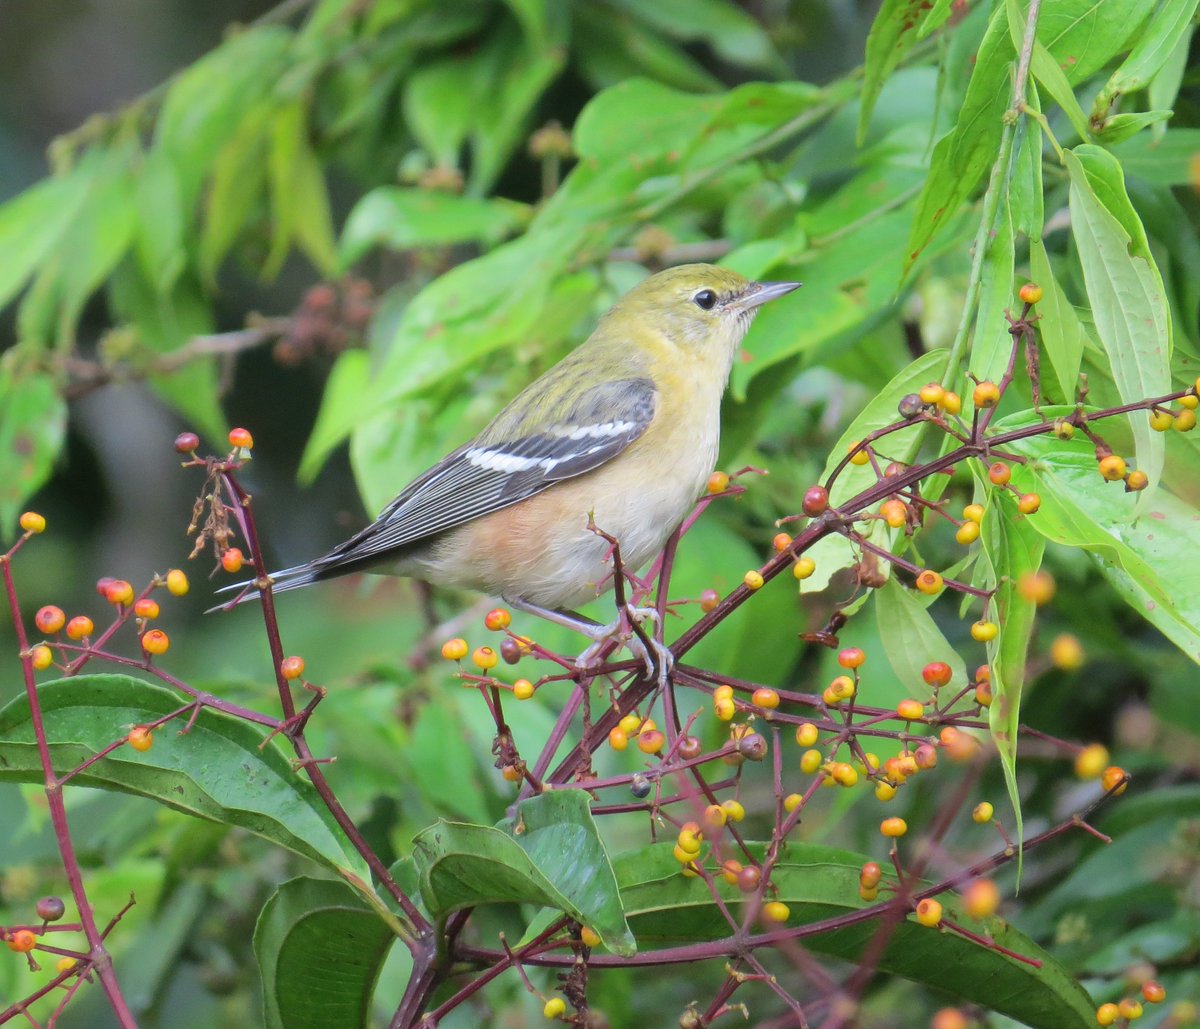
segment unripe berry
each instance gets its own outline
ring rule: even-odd
[[[894,798],[897,792],[896,786],[888,782],[880,780],[876,782],[875,791],[875,796],[879,801],[884,803],[888,802]]]
[[[815,563],[812,558],[805,556],[797,559],[793,566],[793,574],[796,579],[801,580],[808,578],[815,572]]]
[[[990,708],[994,698],[990,681],[981,681],[976,686],[974,697],[975,700],[981,707]]]
[[[890,817],[882,821],[880,825],[880,831],[885,837],[892,838],[898,838],[904,835],[907,831],[907,824],[904,819],[897,817]]]
[[[726,811],[729,820],[736,822],[741,822],[745,817],[745,810],[742,804],[736,800],[730,799],[722,802],[722,807]]]
[[[799,745],[803,747],[811,747],[816,743],[819,736],[819,731],[816,725],[812,723],[803,723],[796,728],[796,740]]]
[[[874,902],[878,897],[878,887],[867,888],[860,885],[858,893],[861,899],[869,903]]]
[[[153,734],[151,730],[142,726],[138,726],[131,730],[127,737],[129,745],[136,751],[141,752],[145,752],[151,749],[153,745]]]
[[[1082,644],[1076,636],[1064,633],[1057,636],[1051,643],[1049,654],[1051,662],[1057,667],[1065,671],[1073,671],[1079,669],[1085,663],[1086,657]]]
[[[1126,492],[1138,492],[1143,490],[1148,486],[1149,482],[1147,474],[1143,471],[1139,469],[1128,472],[1125,482],[1125,488]]]
[[[839,785],[846,787],[851,787],[857,784],[859,778],[857,770],[850,764],[845,762],[836,762],[830,766],[830,778]]]
[[[926,898],[918,902],[915,910],[916,918],[921,925],[931,928],[937,927],[941,923],[943,911],[942,905],[937,901],[931,898]]]
[[[38,645],[31,650],[31,662],[35,670],[41,671],[50,667],[53,663],[53,654],[49,647],[44,645]]]
[[[736,706],[734,702],[731,698],[714,698],[714,715],[721,721],[729,721],[736,715]]]
[[[1133,1021],[1141,1018],[1143,1014],[1143,1007],[1141,1003],[1134,998],[1123,998],[1118,1004],[1119,1015],[1129,1021]]]
[[[766,687],[762,687],[755,690],[752,696],[752,704],[757,707],[768,710],[772,710],[778,708],[780,701],[779,693],[773,689]]]
[[[661,751],[665,743],[665,737],[663,733],[655,729],[644,731],[638,734],[637,741],[638,748],[644,753],[651,755],[655,754]]]
[[[702,814],[701,820],[706,831],[711,832],[715,832],[724,826],[728,820],[728,812],[719,804],[711,804],[707,806]]]
[[[1112,791],[1114,796],[1118,796],[1125,792],[1128,784],[1126,771],[1118,766],[1108,766],[1101,775],[1101,785],[1106,792]]]
[[[1026,515],[1031,515],[1037,512],[1040,507],[1041,499],[1039,495],[1035,493],[1023,494],[1018,500],[1017,507],[1019,512]]]
[[[1126,473],[1126,461],[1117,454],[1109,454],[1098,461],[1098,469],[1101,476],[1108,481],[1117,481],[1123,479]]]
[[[782,902],[778,901],[772,901],[763,905],[761,911],[762,917],[764,921],[776,923],[781,923],[786,922],[790,915],[790,910],[788,906]]]
[[[507,765],[501,769],[502,777],[508,782],[513,783],[520,782],[523,777],[521,770],[517,765]]]
[[[892,499],[884,502],[879,509],[879,513],[889,527],[898,529],[904,526],[908,519],[908,506],[901,501],[896,499]]]
[[[280,665],[280,672],[284,679],[290,681],[298,679],[303,675],[306,667],[304,659],[298,655],[284,658]]]
[[[1177,432],[1187,432],[1192,430],[1197,425],[1197,417],[1194,411],[1185,409],[1174,418],[1173,427]]]
[[[620,719],[618,726],[628,736],[634,736],[642,727],[643,721],[641,717],[636,714],[627,714]]]
[[[994,806],[989,802],[982,802],[976,805],[972,812],[972,820],[978,824],[986,824],[992,821],[994,816]]]
[[[508,628],[512,621],[511,614],[507,609],[502,608],[498,608],[490,611],[485,615],[484,622],[487,629],[494,631],[501,631]]]
[[[1035,283],[1030,282],[1025,284],[1019,289],[1018,296],[1022,302],[1032,305],[1040,302],[1043,296],[1043,288]]]
[[[146,597],[136,601],[134,605],[134,613],[137,618],[145,620],[152,620],[157,618],[160,613],[160,607],[158,603],[150,598]]]
[[[601,937],[592,928],[583,925],[580,930],[580,939],[582,944],[589,948],[595,948],[601,945]]]
[[[972,503],[964,507],[962,513],[965,519],[978,523],[982,522],[985,513],[985,509],[981,504]]]
[[[916,576],[916,588],[921,592],[927,595],[933,595],[939,593],[943,588],[944,584],[942,575],[931,569],[925,569]]]
[[[89,617],[81,615],[73,617],[67,624],[66,629],[67,634],[71,639],[76,640],[82,639],[91,635],[94,630],[94,623]]]
[[[62,899],[56,896],[48,896],[38,900],[35,907],[37,917],[46,922],[54,922],[60,920],[65,912],[65,905]]]
[[[756,570],[748,570],[743,577],[743,584],[752,591],[757,590],[762,587],[764,583],[764,579],[761,573]]]
[[[909,721],[921,719],[924,714],[924,708],[920,701],[910,698],[902,700],[898,703],[896,709],[899,716],[904,719]]]
[[[791,813],[803,803],[803,799],[802,795],[795,793],[786,795],[783,801],[783,805],[784,809],[787,813]]]
[[[31,930],[21,929],[11,933],[6,940],[6,944],[11,951],[18,953],[27,953],[33,950],[37,942],[36,936]]]
[[[974,521],[966,520],[957,530],[955,536],[956,541],[961,545],[969,545],[977,540],[980,535],[980,525]]]
[[[972,638],[978,642],[988,642],[996,638],[998,634],[998,627],[996,623],[984,620],[980,620],[972,624],[970,631]]]
[[[868,446],[861,449],[854,449],[860,446],[862,441],[855,441],[850,445],[849,449],[851,453],[849,460],[852,465],[859,466],[863,466],[869,463],[870,457],[870,451]]]
[[[722,864],[722,878],[730,885],[737,885],[738,877],[743,868],[740,862],[734,859],[727,859]]]
[[[459,661],[467,655],[469,647],[465,639],[459,638],[454,638],[444,642],[441,648],[441,653],[443,658],[450,661]]]
[[[565,1001],[561,998],[556,997],[546,1001],[543,1010],[543,1014],[546,1019],[556,1019],[565,1013],[566,1007]]]
[[[773,539],[772,543],[773,549],[777,552],[782,552],[788,549],[792,542],[792,538],[787,532],[779,532]]]
[[[34,617],[35,625],[41,633],[48,635],[60,632],[66,623],[66,616],[62,609],[53,605],[48,605],[38,610]]]
[[[1194,394],[1189,394],[1182,397],[1177,401],[1182,408],[1195,411],[1200,407],[1200,397]]]
[[[865,653],[859,648],[846,648],[839,652],[837,659],[839,665],[844,668],[853,670],[859,668],[865,663],[866,657]]]
[[[183,432],[176,437],[174,443],[174,449],[180,454],[191,454],[200,446],[200,439],[195,433],[189,432]]]
[[[997,384],[989,381],[984,381],[975,386],[973,393],[973,402],[976,407],[982,409],[995,408],[1001,399],[1001,393]]]
[[[1097,1008],[1096,1015],[1096,1021],[1099,1026],[1106,1027],[1112,1026],[1120,1016],[1120,1012],[1117,1004],[1109,1002],[1101,1005]]]
[[[729,477],[726,473],[719,471],[715,471],[710,476],[707,483],[707,491],[711,494],[718,494],[723,492],[729,487]]]
[[[38,512],[28,511],[21,514],[19,521],[20,528],[25,532],[32,535],[41,533],[45,531],[47,523],[45,517]]]
[[[56,973],[60,974],[64,972],[72,970],[78,964],[77,959],[70,957],[62,957],[55,964]]]
[[[250,432],[243,428],[235,428],[229,431],[228,438],[229,442],[233,447],[241,449],[251,449],[254,444],[253,438]]]
[[[515,698],[519,701],[527,700],[533,697],[535,692],[535,688],[532,682],[526,679],[518,679],[513,685],[513,693]]]
[[[1056,591],[1056,584],[1050,573],[1044,570],[1024,573],[1018,578],[1017,586],[1018,591],[1022,597],[1038,606],[1043,606],[1052,600]]]
[[[952,676],[952,670],[946,662],[934,661],[925,665],[922,671],[922,677],[928,685],[936,689],[948,684]]]
[[[1144,999],[1149,1003],[1155,1004],[1160,1003],[1166,999],[1166,990],[1161,984],[1153,980],[1145,982],[1142,986],[1142,994]]]
[[[221,564],[224,570],[231,574],[237,573],[243,566],[245,558],[241,550],[235,547],[230,547],[221,556]]]
[[[1164,432],[1172,428],[1175,419],[1169,411],[1159,409],[1151,411],[1149,418],[1149,422],[1152,429],[1159,432]]]
[[[943,398],[945,394],[945,388],[939,383],[933,382],[922,387],[919,391],[919,398],[923,404],[932,405],[938,404]]]
[[[801,756],[800,765],[801,771],[805,774],[813,774],[820,768],[824,760],[822,753],[815,749],[809,749]]]
[[[472,662],[482,671],[488,671],[495,667],[499,663],[499,658],[497,653],[492,647],[482,646],[475,649],[472,654]]]
[[[149,629],[141,635],[141,645],[144,652],[151,655],[161,655],[169,649],[170,643],[169,637],[164,631],[157,629]]]
[[[815,516],[822,514],[828,507],[828,491],[820,485],[811,487],[805,492],[802,503],[802,510],[806,515]]]
[[[980,879],[971,883],[963,893],[964,909],[969,916],[976,919],[986,918],[994,914],[998,908],[1000,901],[999,890],[993,881],[986,879]]]
[[[989,466],[988,473],[989,480],[995,485],[1000,486],[1006,485],[1011,480],[1011,470],[1009,466],[1003,462],[995,462]]]
[[[947,390],[942,399],[938,402],[938,406],[946,413],[952,415],[956,415],[960,413],[962,409],[962,403],[961,399],[957,393]]]
[[[1056,438],[1063,440],[1068,440],[1072,439],[1075,433],[1075,428],[1074,424],[1063,419],[1058,419],[1054,422],[1053,431]]]
[[[187,594],[189,590],[189,582],[185,572],[179,569],[171,569],[168,573],[166,579],[167,590],[174,596],[182,596]]]
[[[875,862],[867,862],[862,867],[860,874],[860,885],[869,889],[876,887],[880,882],[882,878],[882,870],[880,865]]]
[[[626,733],[618,727],[614,727],[609,733],[608,739],[610,747],[616,751],[624,751],[628,745],[628,737]]]

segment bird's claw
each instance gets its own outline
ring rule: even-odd
[[[673,655],[668,646],[651,634],[647,636],[649,647],[631,625],[635,621],[639,626],[646,621],[657,622],[658,614],[655,608],[642,608],[627,605],[624,615],[607,625],[595,627],[588,635],[594,640],[577,658],[576,667],[584,671],[594,668],[600,660],[600,655],[607,645],[615,641],[627,647],[643,665],[647,675],[656,677],[661,688],[665,687],[674,664]]]

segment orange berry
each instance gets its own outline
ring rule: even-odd
[[[819,736],[819,731],[816,725],[812,723],[803,723],[796,728],[796,740],[799,745],[803,747],[811,747],[816,743]]]
[[[709,831],[714,831],[723,827],[728,820],[728,812],[719,804],[710,804],[705,809],[702,815],[702,821],[705,829]]]
[[[854,767],[848,763],[844,762],[835,762],[830,769],[830,777],[839,785],[846,787],[851,787],[857,784],[858,780],[858,773]]]
[[[182,596],[187,594],[189,590],[189,582],[185,572],[179,569],[171,569],[168,573],[166,579],[167,590],[174,596]]]
[[[940,735],[942,744],[951,760],[957,762],[965,762],[973,759],[978,752],[979,744],[975,738],[969,734],[948,726],[943,729]]]
[[[1044,570],[1024,573],[1018,578],[1017,587],[1018,591],[1022,597],[1038,606],[1043,606],[1052,600],[1056,591],[1056,584],[1050,573]]]
[[[891,528],[901,528],[906,524],[908,517],[908,506],[898,499],[892,499],[884,502],[879,509],[879,513]]]
[[[20,528],[25,532],[31,534],[39,534],[45,531],[47,523],[45,517],[38,513],[32,511],[28,511],[21,514],[19,521]]]
[[[787,532],[779,532],[773,539],[772,543],[774,551],[782,552],[788,549],[792,542],[792,538]]]
[[[233,428],[228,435],[228,439],[232,447],[243,449],[251,449],[254,444],[253,438],[250,432],[243,428]]]
[[[1101,1005],[1097,1008],[1096,1015],[1096,1021],[1099,1026],[1105,1027],[1112,1026],[1120,1016],[1120,1012],[1117,1004],[1109,1002]]]
[[[880,831],[885,837],[894,838],[898,838],[904,835],[907,831],[907,824],[904,819],[897,817],[890,817],[882,821],[880,825]]]
[[[915,910],[916,918],[921,925],[932,928],[936,927],[941,923],[943,911],[942,905],[937,901],[931,898],[925,898],[918,903]]]
[[[67,634],[71,639],[78,640],[90,636],[94,631],[94,623],[89,617],[81,615],[73,617],[67,624],[66,629]]]
[[[1073,671],[1083,666],[1086,657],[1082,644],[1076,636],[1064,633],[1057,636],[1051,643],[1049,654],[1051,662],[1057,667],[1065,671]]]
[[[487,629],[494,631],[501,631],[508,628],[512,621],[511,614],[507,609],[502,608],[498,608],[490,611],[485,615],[484,622]]]
[[[1039,495],[1035,493],[1028,493],[1020,496],[1017,503],[1017,507],[1019,512],[1026,515],[1031,515],[1037,512],[1040,507],[1041,499]]]
[[[927,684],[935,689],[945,686],[950,682],[952,675],[952,670],[946,662],[934,661],[925,665],[922,671],[922,677]]]
[[[134,591],[132,585],[127,581],[114,579],[107,583],[104,594],[109,603],[116,605],[128,605],[134,600]]]
[[[940,383],[932,382],[924,386],[918,391],[918,395],[922,403],[928,405],[936,405],[944,398],[945,392],[944,388]]]
[[[522,780],[523,776],[521,769],[515,765],[507,765],[501,769],[502,776],[506,781],[514,783]]]
[[[1187,432],[1192,430],[1197,425],[1197,417],[1194,411],[1184,409],[1174,418],[1173,427],[1177,432]]]
[[[158,603],[149,597],[137,600],[134,605],[134,613],[136,617],[145,620],[152,620],[157,618],[160,613],[160,607]]]
[[[978,824],[986,824],[992,821],[994,816],[994,806],[989,802],[982,802],[976,805],[972,812],[972,820]]]
[[[766,687],[762,687],[755,690],[751,698],[753,706],[768,710],[772,710],[778,708],[780,701],[779,693],[773,689]]]
[[[1021,286],[1018,293],[1019,298],[1024,303],[1032,305],[1040,302],[1044,294],[1042,287],[1034,283],[1030,282]]]
[[[290,681],[298,679],[305,673],[306,664],[303,658],[299,656],[291,656],[286,658],[281,662],[280,671],[284,679]]]
[[[663,733],[655,729],[640,732],[637,738],[637,747],[644,753],[652,755],[661,751],[665,743],[665,737]]]
[[[141,635],[141,645],[144,652],[151,655],[159,655],[164,653],[169,649],[170,643],[169,637],[164,631],[157,629],[149,629]]]
[[[601,937],[592,929],[586,926],[582,926],[580,932],[580,939],[582,944],[589,948],[595,948],[601,945]]]
[[[1141,469],[1130,471],[1126,477],[1125,482],[1125,488],[1126,492],[1138,492],[1143,490],[1148,486],[1149,482],[1147,474]]]
[[[1128,784],[1126,780],[1127,772],[1118,766],[1108,766],[1101,775],[1101,785],[1106,792],[1112,791],[1114,796],[1118,796],[1125,792]]]
[[[997,384],[989,381],[984,381],[975,386],[973,393],[973,402],[976,407],[982,409],[988,409],[996,407],[1001,398],[1001,391]]]
[[[145,752],[151,749],[153,745],[153,734],[151,730],[142,726],[138,726],[131,730],[127,737],[129,745],[136,751],[141,752]]]
[[[53,663],[53,655],[49,647],[42,645],[38,645],[33,648],[30,655],[32,664],[35,670],[44,670],[50,667]]]
[[[764,584],[764,579],[761,573],[756,570],[748,570],[743,577],[743,584],[752,591],[760,589]]]
[[[720,595],[716,590],[708,589],[702,592],[699,599],[701,610],[707,613],[715,609],[720,604]]]
[[[498,654],[492,647],[482,646],[475,649],[472,655],[472,662],[482,671],[488,671],[493,668],[498,664],[499,660]]]
[[[722,876],[729,885],[737,885],[739,875],[743,869],[741,863],[733,859],[727,859],[722,864]]]
[[[1098,469],[1101,476],[1108,481],[1117,481],[1123,479],[1126,473],[1126,463],[1123,458],[1115,454],[1110,454],[1098,461]]]
[[[980,879],[973,882],[968,886],[963,895],[964,909],[969,916],[976,919],[986,918],[994,914],[999,907],[1000,899],[999,889],[994,882],[988,879]]]
[[[616,751],[624,751],[628,745],[628,735],[619,727],[614,727],[609,733],[608,739],[610,747]]]
[[[17,953],[27,953],[33,950],[37,942],[37,938],[33,931],[26,929],[21,929],[10,933],[6,941],[8,948]]]
[[[897,705],[896,709],[899,716],[909,721],[921,719],[924,714],[924,708],[920,701],[910,698],[900,701]]]
[[[998,486],[1006,485],[1009,481],[1011,477],[1011,470],[1009,466],[1003,462],[996,462],[989,466],[988,473],[989,478],[992,483]]]
[[[966,1016],[960,1009],[951,1007],[941,1009],[935,1014],[930,1024],[930,1029],[969,1029],[970,1024]]]
[[[443,658],[450,661],[459,661],[467,655],[469,647],[465,639],[459,638],[455,638],[445,641],[441,648],[441,653]]]
[[[846,648],[839,652],[837,659],[839,665],[844,668],[849,669],[856,669],[860,667],[865,663],[866,657],[865,653],[859,648]]]
[[[805,556],[797,559],[793,566],[793,575],[798,580],[802,580],[811,576],[815,570],[815,563],[812,558]]]
[[[1143,1007],[1141,1003],[1134,998],[1123,998],[1118,1004],[1118,1011],[1121,1017],[1129,1021],[1133,1021],[1141,1018],[1143,1014]]]
[[[990,681],[982,681],[977,684],[974,694],[974,699],[981,707],[990,708],[994,698]]]
[[[862,867],[860,874],[860,885],[868,889],[876,887],[880,882],[882,878],[882,870],[880,865],[875,862],[867,862]]]
[[[761,911],[763,920],[776,923],[781,923],[786,922],[790,915],[790,910],[788,906],[782,902],[778,901],[772,901],[763,905]]]
[[[230,574],[237,573],[243,566],[245,559],[241,549],[234,547],[230,547],[221,556],[221,564],[224,570]]]
[[[513,685],[513,693],[515,698],[519,701],[524,701],[532,698],[535,693],[535,687],[531,681],[522,678],[517,680]],[[610,734],[610,743],[611,741],[611,732]]]
[[[999,628],[996,623],[984,620],[980,620],[972,624],[970,632],[973,639],[978,642],[988,642],[996,638],[998,634]]]
[[[66,623],[66,616],[62,609],[53,605],[48,605],[38,610],[34,618],[35,624],[39,631],[48,635],[60,632]]]
[[[956,541],[961,545],[967,546],[976,541],[980,535],[980,526],[976,521],[966,520],[957,530],[955,536]]]
[[[919,591],[930,596],[938,593],[943,589],[944,583],[942,575],[934,570],[929,569],[925,569],[918,574],[916,578],[916,586]]]
[[[720,471],[715,471],[710,476],[707,482],[707,491],[711,494],[718,494],[723,492],[729,487],[729,475]]]
[[[962,403],[961,399],[957,393],[947,390],[942,398],[937,405],[946,413],[952,415],[956,415],[960,413],[962,409]]]
[[[1145,982],[1142,986],[1142,994],[1144,999],[1149,1003],[1155,1004],[1163,1002],[1166,998],[1166,990],[1161,984],[1153,980]]]

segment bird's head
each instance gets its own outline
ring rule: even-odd
[[[628,317],[636,324],[654,328],[668,337],[675,345],[706,359],[729,360],[745,335],[759,307],[770,300],[786,295],[800,286],[794,282],[754,282],[729,269],[707,264],[689,264],[668,269],[651,276],[632,289],[612,311],[623,320]]]

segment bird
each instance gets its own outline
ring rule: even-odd
[[[671,657],[659,643],[651,655],[629,629],[629,618],[641,622],[650,612],[632,607],[610,625],[599,626],[572,611],[612,587],[612,545],[595,528],[617,540],[623,568],[633,572],[655,557],[701,496],[718,457],[721,402],[738,348],[761,305],[797,290],[799,282],[754,282],[726,267],[691,263],[660,271],[631,288],[600,320],[589,338],[525,388],[479,433],[408,484],[370,524],[317,559],[270,574],[275,594],[354,572],[367,571],[415,577],[440,586],[471,588],[580,631],[594,641],[577,662],[586,668],[605,642],[617,637],[663,675]],[[257,596],[255,582],[226,588],[243,590],[226,608]]]

